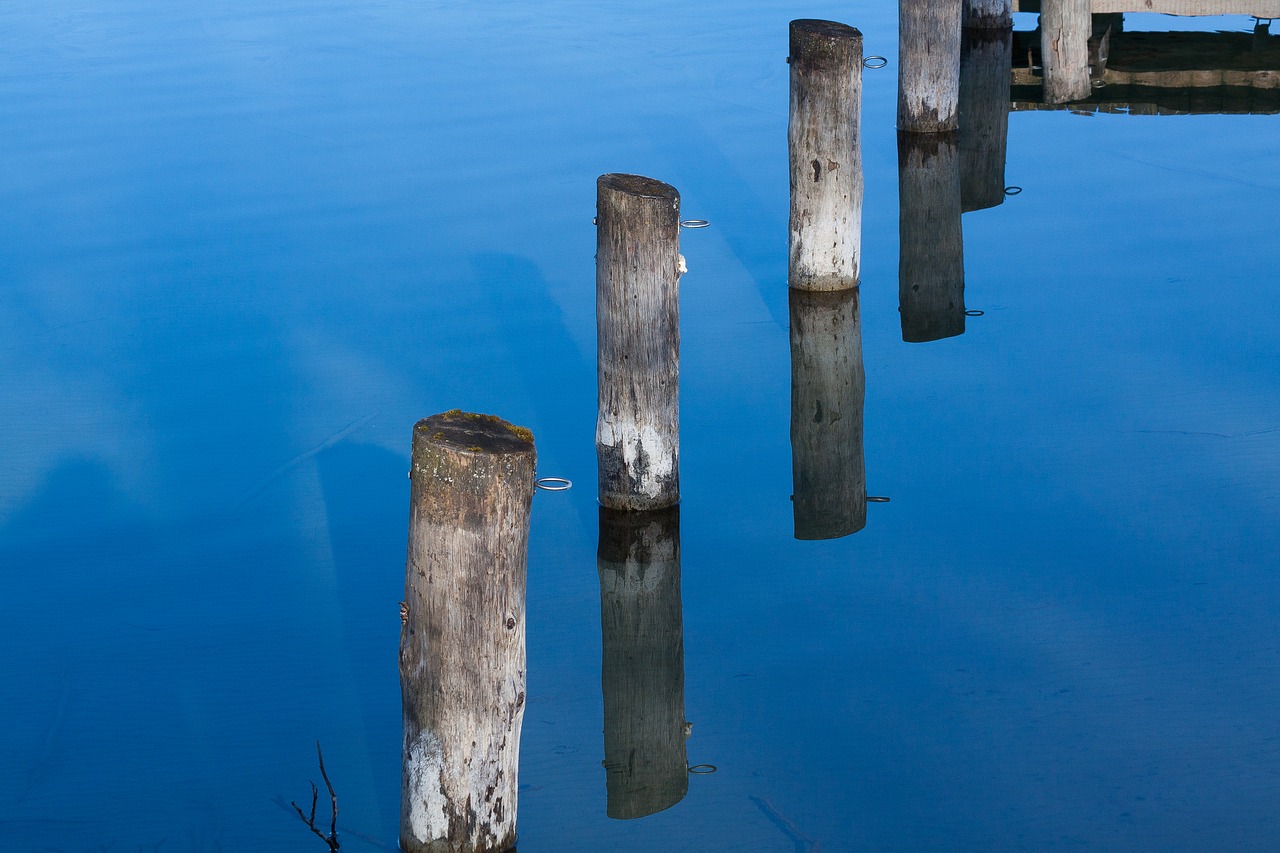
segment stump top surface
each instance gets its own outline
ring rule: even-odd
[[[797,19],[790,22],[791,31],[793,35],[802,34],[831,39],[862,39],[862,34],[858,29],[842,23],[819,19]]]
[[[617,173],[609,173],[598,177],[598,189],[609,189],[641,197],[674,200],[679,200],[679,193],[672,185],[652,178],[637,175]]]
[[[534,451],[534,441],[532,432],[526,428],[514,425],[497,416],[453,410],[421,419],[415,426],[415,433],[434,443],[445,445],[468,452],[499,455],[525,453]]]

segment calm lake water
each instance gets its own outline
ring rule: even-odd
[[[1280,116],[1011,113],[1005,181],[1023,192],[963,218],[966,322],[963,336],[904,344],[898,308],[897,17],[891,4],[491,2],[18,2],[0,8],[0,281],[0,848],[19,852],[323,850],[286,804],[308,797],[319,739],[340,798],[343,851],[396,849],[400,775],[399,602],[403,594],[410,429],[418,418],[455,407],[497,414],[536,433],[540,474],[574,479],[573,491],[535,496],[529,568],[529,693],[521,754],[520,851],[1272,850],[1280,833],[1280,305],[1275,236],[1280,197]],[[635,821],[606,816],[595,461],[594,178],[615,171],[653,175],[682,191],[682,213],[713,224],[682,235],[682,604],[688,763],[717,765],[674,807]],[[864,73],[865,214],[861,301],[867,491],[893,500],[869,505],[865,530],[840,539],[798,542],[793,532],[787,272],[787,21],[801,15],[849,22],[889,67]],[[1252,19],[1129,16],[1127,29],[1251,32]]]

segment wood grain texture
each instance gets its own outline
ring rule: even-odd
[[[1096,14],[1108,13],[1145,12],[1186,16],[1249,15],[1261,18],[1280,18],[1280,0],[1092,0],[1091,11]],[[1013,0],[1013,11],[1032,12],[1041,12],[1041,0]]]
[[[966,212],[994,207],[1003,203],[1004,198],[1012,53],[1012,31],[1008,29],[966,29],[963,34],[961,61],[959,146],[960,154],[962,210]]]
[[[858,289],[829,293],[804,292],[793,289],[789,292],[791,365],[791,441],[792,447],[794,536],[801,540],[833,539],[861,530],[866,525],[866,482],[863,437],[864,374]]]
[[[1091,94],[1091,87],[1088,62],[1089,53],[1088,43],[1092,28],[1089,0],[1043,0],[1040,16],[1041,46],[1045,102],[1050,103],[1063,103],[1086,98]]]
[[[597,274],[596,278],[598,401],[596,438],[600,504],[614,509],[651,510],[675,505],[679,500],[679,330],[678,283],[680,275],[679,232],[679,193],[668,184],[638,175],[605,174],[597,180]]]
[[[862,35],[857,29],[835,22],[804,19],[790,22],[790,108],[788,130],[790,177],[789,285],[794,288],[825,291],[851,288],[858,285],[862,228],[863,178],[860,141]]]
[[[963,0],[899,0],[899,94],[897,120],[899,130],[926,133],[956,130],[958,123],[958,98],[961,19]]]
[[[684,665],[680,562],[679,507],[647,512],[623,512],[600,507],[598,565],[601,594],[602,668],[607,815],[616,819],[636,819],[671,807],[685,797],[688,785],[684,707]]]
[[[1011,0],[964,0],[963,18],[962,23],[965,28],[986,29],[1003,29],[1012,27],[1012,5]]]
[[[404,622],[401,633],[400,662],[404,727],[401,829],[400,847],[408,853],[496,853],[514,847],[516,830],[518,754],[525,701],[525,614],[528,531],[536,459],[532,434],[497,417],[454,411],[421,420],[413,431],[410,512]]]
[[[926,135],[899,133],[900,248],[899,291],[902,334],[905,342],[925,342],[962,334],[965,329],[964,278],[958,143],[955,133]]]

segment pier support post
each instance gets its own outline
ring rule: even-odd
[[[899,167],[900,237],[899,291],[902,335],[905,342],[924,342],[964,334],[965,323],[963,250],[958,146],[955,133],[923,135],[899,132],[898,137]]]
[[[1088,42],[1092,31],[1091,0],[1042,0],[1040,19],[1042,71],[1045,103],[1058,104],[1087,98],[1091,91]]]
[[[866,481],[863,442],[863,412],[865,381],[862,354],[858,288],[828,294],[789,290],[791,363],[791,442],[792,446],[794,537],[801,540],[833,539],[861,530],[866,525]]]
[[[857,29],[830,21],[802,19],[790,22],[790,109],[788,131],[790,178],[789,287],[819,291],[841,290],[856,286],[859,279],[863,182],[859,129],[861,104],[862,36]]]
[[[600,507],[598,565],[601,590],[602,682],[604,717],[604,745],[608,818],[637,819],[669,808],[684,798],[688,787],[684,693],[684,664],[680,564],[679,507],[647,512],[623,512]]]
[[[929,133],[955,130],[958,125],[958,99],[962,0],[899,0],[899,94],[897,120],[898,130],[921,133]]]
[[[684,262],[679,252],[679,194],[672,185],[637,175],[607,174],[598,178],[596,279],[598,398],[596,441],[601,505],[619,510],[653,510],[678,504],[679,415],[678,394],[679,361],[678,284]]]
[[[535,471],[535,451],[532,433],[494,416],[454,411],[422,419],[413,430],[408,554],[400,649],[403,720],[402,796],[400,846],[407,853],[500,853],[514,847],[516,834],[518,752],[525,701],[525,615],[528,530]]]

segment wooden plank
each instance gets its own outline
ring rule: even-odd
[[[1249,15],[1262,18],[1280,18],[1280,0],[1092,0],[1091,11],[1096,14],[1135,12],[1145,12],[1186,16],[1238,15]],[[1013,0],[1013,11],[1039,13],[1041,6],[1041,0]]]

